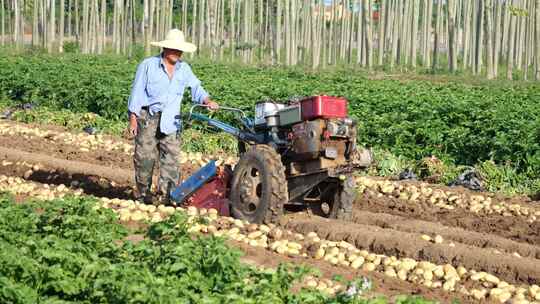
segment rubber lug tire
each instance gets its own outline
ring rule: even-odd
[[[288,202],[288,192],[287,181],[285,175],[285,169],[281,161],[280,155],[272,148],[266,145],[255,145],[248,148],[246,152],[242,154],[238,163],[235,167],[231,185],[230,197],[231,203],[231,213],[233,217],[255,223],[273,223],[277,222],[283,213],[283,205]],[[246,173],[246,169],[255,165],[260,173],[261,182],[262,186],[261,197],[259,201],[259,205],[253,213],[248,213],[244,210],[241,198],[241,192],[240,188],[242,180]]]
[[[347,176],[345,180],[341,181],[342,180],[333,181],[326,187],[331,187],[330,190],[332,194],[322,199],[328,203],[330,210],[324,211],[322,207],[322,202],[313,204],[310,208],[315,215],[334,219],[349,220],[352,218],[352,207],[356,197],[355,186],[355,182],[352,176]]]
[[[340,190],[336,192],[334,200],[334,205],[330,214],[330,218],[332,218],[349,221],[352,217],[353,204],[356,198],[356,193],[355,189],[356,184],[354,178],[349,175],[340,183],[339,189]]]

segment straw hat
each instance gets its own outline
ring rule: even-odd
[[[151,42],[151,45],[163,48],[173,49],[185,52],[192,52],[196,51],[197,47],[193,44],[185,41],[184,33],[177,29],[171,29],[167,34],[165,40],[160,41],[156,42]]]

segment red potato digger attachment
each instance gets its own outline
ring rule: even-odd
[[[200,208],[213,208],[223,215],[229,215],[255,223],[273,222],[279,219],[286,207],[297,206],[289,209],[297,209],[308,208],[320,216],[347,219],[351,216],[355,185],[352,176],[354,170],[367,168],[372,162],[372,153],[368,150],[358,148],[356,143],[357,133],[357,126],[355,121],[347,116],[347,101],[343,98],[327,96],[314,96],[285,103],[270,101],[256,103],[255,119],[250,119],[239,109],[223,107],[220,109],[235,113],[240,123],[238,128],[193,111],[199,104],[192,107],[186,120],[189,122],[195,120],[205,122],[210,126],[235,136],[239,142],[239,161],[235,166],[233,171],[227,167],[216,167],[214,160],[196,172],[181,184],[176,186],[170,194],[172,200],[185,206],[194,206]]]

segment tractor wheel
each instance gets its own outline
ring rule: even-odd
[[[238,163],[235,167],[230,191],[231,211],[234,217],[254,223],[265,223],[276,222],[283,213],[283,204],[288,202],[288,196],[287,181],[285,177],[285,169],[281,161],[280,155],[273,149],[266,145],[257,145],[249,148],[246,152],[242,154]]]
[[[350,220],[352,216],[352,207],[356,197],[355,188],[355,182],[352,176],[348,175],[343,181],[335,182],[330,182],[326,184],[326,189],[324,190],[324,194],[321,198],[320,202],[312,204],[312,212],[317,215],[330,218],[345,220]]]

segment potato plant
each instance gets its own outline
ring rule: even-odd
[[[364,300],[357,297],[331,297],[312,288],[305,288],[292,293],[291,287],[302,280],[310,271],[304,268],[282,265],[275,269],[260,269],[239,263],[240,252],[227,246],[221,238],[211,237],[192,238],[188,232],[188,217],[179,211],[167,219],[150,226],[146,233],[146,239],[139,242],[124,241],[126,237],[133,232],[118,223],[116,215],[109,209],[96,208],[96,200],[88,197],[69,197],[47,201],[28,201],[23,204],[17,203],[7,194],[0,193],[0,302],[7,303],[170,303],[387,303],[382,299]],[[408,299],[399,303],[427,303],[422,300],[412,301]],[[310,276],[307,281],[314,280]]]
[[[507,83],[473,84],[452,82],[438,83],[417,80],[403,81],[384,79],[375,80],[347,70],[339,70],[313,73],[295,69],[248,67],[194,61],[191,65],[214,99],[225,105],[237,107],[252,112],[255,102],[264,99],[285,100],[291,97],[321,94],[344,96],[350,101],[350,114],[360,122],[359,140],[363,144],[386,150],[405,158],[418,160],[431,155],[458,165],[475,165],[492,160],[496,165],[505,167],[502,176],[485,169],[492,181],[487,186],[494,190],[503,182],[515,186],[522,185],[534,193],[540,190],[540,107],[536,106],[540,95],[538,84],[511,84]],[[0,57],[0,95],[16,104],[28,104],[83,113],[92,112],[108,120],[124,122],[126,118],[126,104],[137,62],[113,56],[93,56],[71,55],[60,56],[35,55],[22,57],[6,56]],[[227,141],[228,148],[232,146],[231,141]]]

